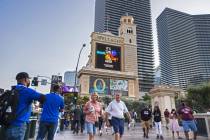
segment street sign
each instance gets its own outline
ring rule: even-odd
[[[47,85],[47,80],[46,79],[42,79],[41,81],[41,85],[45,85],[43,86]]]
[[[62,81],[62,76],[52,75],[52,83],[61,83]]]

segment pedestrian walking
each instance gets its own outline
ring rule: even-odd
[[[79,133],[79,129],[82,112],[81,109],[79,105],[77,105],[74,111],[74,128],[73,133],[79,134],[77,133]]]
[[[183,102],[182,101],[181,106],[178,110],[179,118],[180,116],[181,120],[184,131],[186,139],[189,140],[189,131],[192,130],[194,135],[194,140],[196,140],[197,136],[197,128],[194,118],[192,109],[185,104],[185,102]]]
[[[124,113],[126,113],[126,114],[130,123],[131,119],[131,118],[127,108],[124,102],[122,101],[121,100],[121,93],[117,92],[115,94],[115,98],[108,106],[105,111],[106,113],[106,118],[105,116],[106,120],[105,118],[107,124],[109,124],[108,119],[108,115],[111,115],[112,117],[112,119],[111,120],[115,135],[115,140],[120,140],[123,135],[124,131]]]
[[[104,113],[105,109],[104,106],[101,110],[98,120],[99,134],[101,137],[102,135],[102,128],[104,120]]]
[[[80,128],[81,126],[80,130],[82,134],[83,133],[85,121],[85,114],[83,110],[84,105],[81,105],[81,110],[80,123]]]
[[[101,111],[101,107],[99,102],[97,101],[98,99],[98,94],[96,93],[92,93],[91,96],[91,100],[86,103],[83,110],[84,110],[84,112],[86,116],[85,118],[86,130],[89,135],[89,140],[94,140],[94,136],[96,133],[96,127],[95,125],[98,121],[98,117]]]
[[[31,115],[31,105],[33,101],[33,100],[37,100],[41,102],[42,104],[45,100],[45,96],[42,94],[41,94],[30,88],[29,89],[30,83],[29,77],[28,73],[24,72],[21,72],[16,75],[17,85],[13,87],[13,90],[17,90],[18,92],[18,102],[14,113],[16,117],[9,125],[4,128],[6,137],[4,138],[7,140],[23,140],[24,138],[28,122],[29,122],[29,118]]]
[[[167,108],[166,110],[165,108],[164,114],[166,125],[166,129],[169,129],[168,124],[169,126],[169,121],[170,113]]]
[[[155,106],[154,109],[153,113],[154,117],[155,126],[157,137],[155,138],[159,139],[160,138],[162,140],[163,140],[162,130],[161,119],[161,112],[159,108],[159,106]]]
[[[146,138],[150,138],[148,136],[150,125],[150,120],[152,116],[152,112],[150,110],[147,105],[141,110],[141,117],[143,130],[144,134],[143,137]]]
[[[133,119],[135,120],[135,124],[137,121],[137,112],[133,110]]]
[[[171,127],[170,127],[172,132],[172,136],[174,140],[175,136],[174,134],[176,131],[178,139],[182,139],[179,135],[180,128],[178,122],[178,115],[175,109],[172,109],[170,115],[170,123]]]
[[[43,105],[43,109],[40,120],[38,134],[36,140],[43,140],[47,133],[47,140],[53,140],[54,138],[55,133],[58,126],[59,113],[62,112],[63,112],[64,106],[64,98],[59,95],[61,91],[61,89],[59,85],[54,85],[53,88],[53,92],[46,94],[46,100],[44,104]]]

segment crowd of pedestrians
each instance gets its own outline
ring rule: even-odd
[[[90,93],[90,100],[84,105],[75,105],[74,111],[68,112],[64,112],[65,105],[64,104],[64,98],[60,95],[61,89],[59,85],[54,85],[52,93],[46,94],[42,94],[37,92],[29,87],[30,83],[29,76],[26,72],[22,72],[17,74],[16,79],[18,84],[12,88],[18,89],[19,93],[19,101],[16,110],[16,119],[12,121],[8,127],[5,127],[6,135],[5,140],[23,140],[25,135],[26,130],[30,115],[31,115],[31,105],[34,100],[39,101],[42,106],[42,112],[40,116],[39,123],[39,127],[37,136],[36,140],[43,140],[47,137],[47,140],[53,140],[55,134],[58,127],[59,117],[60,112],[63,112],[64,122],[65,127],[68,128],[71,124],[71,129],[74,134],[83,133],[84,129],[88,136],[88,140],[94,140],[94,136],[96,135],[98,129],[99,136],[103,135],[103,127],[107,133],[109,128],[113,135],[115,140],[120,140],[123,136],[124,132],[125,118],[124,114],[126,114],[129,128],[131,123],[134,128],[138,117],[136,110],[129,111],[124,103],[121,99],[121,93],[118,91],[114,93],[114,99],[109,103],[107,107],[104,106],[97,93]],[[173,140],[176,132],[178,140],[183,138],[180,135],[180,126],[183,127],[184,133],[187,140],[189,140],[189,130],[193,131],[194,136],[194,140],[196,140],[197,132],[196,122],[195,122],[192,109],[183,102],[177,110],[173,108],[170,112],[167,108],[162,114],[158,104],[153,109],[147,105],[142,108],[144,109],[137,111],[140,112],[139,116],[143,130],[143,137],[148,139],[150,130],[154,125],[156,132],[156,139],[164,139],[163,135],[162,126],[162,115],[164,116],[166,129],[171,130]]]

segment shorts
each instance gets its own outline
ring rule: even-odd
[[[165,118],[166,123],[169,124],[170,121],[169,118]]]
[[[149,120],[147,121],[142,121],[142,127],[145,128],[150,128],[150,121]]]
[[[194,120],[190,120],[188,121],[182,120],[182,123],[184,131],[188,132],[190,130],[194,132],[197,132],[197,127]]]
[[[116,118],[117,117],[112,117],[112,121],[111,119],[112,124],[115,134],[117,133],[121,134],[119,135],[122,136],[124,132],[124,119]]]
[[[86,128],[87,133],[90,134],[95,135],[96,133],[96,129],[95,124],[89,122],[85,122]]]

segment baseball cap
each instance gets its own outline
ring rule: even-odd
[[[21,72],[16,75],[16,80],[20,80],[26,78],[30,78],[28,74],[29,73],[23,72]]]

